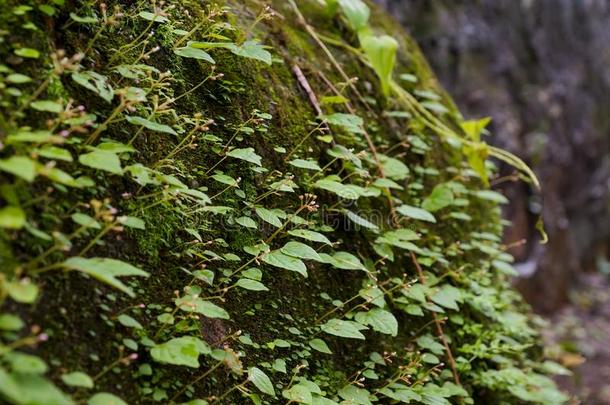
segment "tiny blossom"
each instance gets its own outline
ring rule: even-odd
[[[44,333],[43,333],[39,335],[38,336],[37,338],[39,342],[44,342],[48,340],[49,338],[48,334]]]

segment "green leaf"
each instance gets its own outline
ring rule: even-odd
[[[462,301],[462,295],[459,289],[447,284],[445,284],[433,295],[430,298],[433,302],[443,307],[455,310],[459,310],[457,303]]]
[[[254,164],[258,166],[262,166],[261,163],[261,157],[255,153],[254,148],[245,148],[241,149],[234,149],[225,154],[230,157],[246,161]]]
[[[178,48],[174,52],[176,55],[187,58],[192,58],[200,60],[203,60],[212,64],[216,64],[215,63],[214,59],[206,52],[200,49],[195,48],[187,46],[187,47]]]
[[[72,156],[69,151],[55,146],[45,146],[36,150],[36,153],[41,156],[49,159],[60,160],[68,162],[72,162],[73,160]]]
[[[519,275],[517,272],[510,263],[505,262],[500,260],[493,260],[492,263],[493,267],[500,272],[509,276],[515,277]]]
[[[434,354],[428,353],[424,353],[421,357],[421,358],[424,363],[431,364],[436,364],[440,363],[440,359],[436,356]]]
[[[307,240],[326,244],[332,247],[332,244],[328,238],[324,235],[320,233],[314,231],[301,229],[289,230],[287,234]]]
[[[62,143],[66,140],[60,136],[54,135],[48,131],[21,131],[9,135],[6,139],[6,144],[25,143]]]
[[[258,281],[246,278],[240,278],[235,285],[244,289],[254,291],[268,291],[269,289],[263,284]]]
[[[311,170],[320,171],[322,170],[318,164],[317,162],[310,160],[299,159],[295,159],[288,162],[291,165],[299,168]]]
[[[62,104],[58,102],[47,100],[41,100],[30,103],[30,107],[39,111],[54,113],[59,114],[64,110]]]
[[[418,251],[418,247],[410,241],[418,240],[420,237],[413,231],[409,229],[404,228],[393,231],[386,232],[383,236],[377,238],[375,242],[381,244],[385,244],[397,247],[405,250],[414,251]]]
[[[339,95],[337,96],[325,96],[320,99],[320,104],[323,105],[344,104],[348,103],[349,101],[347,98]]]
[[[279,217],[272,211],[262,207],[260,207],[255,209],[256,214],[264,221],[278,228],[282,227],[282,223]]]
[[[134,229],[144,230],[146,229],[145,222],[139,218],[131,216],[123,216],[118,218],[119,221],[123,226]]]
[[[132,276],[148,277],[149,274],[127,263],[118,260],[105,258],[93,258],[71,257],[60,265],[68,270],[79,271],[89,275],[109,285],[122,291],[132,297],[136,296],[132,290],[121,282],[117,277]]]
[[[403,187],[394,181],[387,178],[377,178],[373,184],[373,186],[380,188],[386,188],[400,190],[404,190],[404,187]]]
[[[71,19],[77,22],[85,24],[93,24],[98,23],[98,19],[96,17],[90,16],[86,16],[82,17],[77,15],[76,14],[71,12],[69,15],[70,15]]]
[[[113,141],[106,141],[96,146],[96,149],[107,151],[119,154],[122,153],[132,153],[138,151],[134,147],[119,142]]]
[[[375,331],[393,336],[397,336],[398,330],[398,322],[392,313],[386,310],[379,308],[374,308],[366,312],[358,312],[355,316],[355,321],[364,325],[371,326]]]
[[[150,12],[147,11],[143,11],[138,14],[141,18],[152,22],[156,22],[165,23],[169,21],[167,17]]]
[[[71,219],[76,223],[87,228],[97,229],[101,229],[101,224],[95,219],[88,215],[81,213],[76,213],[71,216]]]
[[[39,10],[48,16],[54,16],[56,13],[56,9],[52,6],[44,4],[38,6]]]
[[[319,118],[327,122],[328,124],[341,127],[348,132],[356,134],[361,134],[365,132],[363,127],[364,123],[362,118],[356,115],[352,114],[339,113],[335,113],[330,115],[321,115]]]
[[[74,387],[93,388],[94,384],[92,378],[88,375],[82,372],[70,372],[72,373],[65,374],[61,376],[62,381],[67,385]]]
[[[14,53],[18,56],[26,58],[34,59],[38,59],[40,57],[40,53],[38,50],[30,48],[19,48],[14,51]]]
[[[359,331],[367,328],[356,322],[337,319],[331,319],[321,326],[322,331],[332,335],[347,338],[359,339],[364,340],[365,336]]]
[[[449,112],[448,108],[442,104],[438,102],[434,101],[423,101],[419,104],[427,109],[433,112],[435,112],[441,114],[445,114]]]
[[[80,155],[78,160],[82,164],[88,167],[109,172],[115,174],[122,174],[123,172],[119,157],[115,153],[102,150],[95,150],[92,152]]]
[[[21,208],[13,206],[8,206],[0,209],[0,228],[13,229],[21,229],[26,223],[26,217],[25,213]]]
[[[256,367],[253,367],[248,370],[248,380],[252,382],[260,391],[271,396],[275,397],[275,393],[272,382],[269,378],[263,371]]]
[[[237,180],[230,176],[223,174],[218,173],[211,176],[210,177],[219,182],[230,186],[237,187],[239,183],[238,182]]]
[[[228,312],[222,308],[208,301],[206,301],[198,297],[190,295],[187,295],[183,297],[175,300],[175,304],[182,310],[186,312],[195,312],[203,315],[209,318],[230,319]]]
[[[405,388],[395,389],[394,391],[387,387],[380,389],[379,392],[384,395],[392,399],[405,403],[417,403],[422,400],[421,396],[411,389],[405,386]]]
[[[212,285],[213,285],[215,274],[210,270],[206,269],[204,270],[197,270],[193,272],[193,274],[196,278],[205,282],[211,286]]]
[[[497,192],[490,190],[479,190],[474,193],[474,195],[478,198],[485,200],[490,201],[501,204],[507,204],[509,201],[505,196]]]
[[[374,230],[379,230],[378,226],[370,222],[364,218],[358,215],[353,212],[346,209],[346,210],[343,211],[348,219],[354,223],[355,224],[363,227],[366,228]]]
[[[98,393],[93,396],[88,400],[87,405],[129,405],[120,398],[112,394],[103,392],[102,393]]]
[[[381,308],[385,306],[386,304],[384,296],[384,292],[375,284],[372,284],[364,288],[359,291],[359,295],[368,302],[376,306]]]
[[[154,122],[142,117],[136,116],[127,116],[126,119],[128,122],[134,125],[141,126],[156,132],[166,133],[168,134],[177,135],[173,128],[167,125],[161,124]]]
[[[110,85],[107,77],[93,71],[85,71],[83,72],[74,72],[71,76],[74,81],[84,87],[98,94],[101,98],[110,103],[114,97],[114,90]]]
[[[22,280],[10,282],[7,286],[9,295],[15,302],[30,304],[34,302],[38,296],[39,290],[38,286],[28,279],[22,279]]]
[[[289,403],[293,403],[312,404],[313,399],[312,394],[309,388],[302,384],[296,384],[291,387],[282,391],[282,395],[285,399],[289,400]]]
[[[393,38],[387,35],[379,36],[366,35],[364,36],[360,35],[360,39],[362,48],[372,66],[380,80],[383,94],[388,97],[390,90],[390,84],[392,80],[392,75],[394,68],[398,46],[398,42]]]
[[[553,375],[557,375],[568,376],[573,375],[573,372],[565,367],[553,361],[547,360],[540,365],[540,369],[545,372]]]
[[[426,349],[439,356],[444,354],[444,346],[440,343],[435,340],[430,334],[425,334],[427,335],[420,336],[416,341],[420,348]]]
[[[361,160],[353,152],[353,151],[341,145],[337,144],[332,147],[332,148],[327,150],[327,154],[333,157],[338,159],[347,160],[354,164],[356,167],[361,168],[362,164]]]
[[[339,396],[344,399],[347,404],[354,405],[373,405],[369,399],[371,395],[369,391],[365,389],[357,387],[353,385],[347,385],[338,392]]]
[[[427,222],[436,223],[436,219],[433,214],[423,209],[415,207],[408,205],[402,205],[398,207],[397,206],[396,211],[400,214],[410,218],[425,221]]]
[[[23,328],[25,324],[18,316],[11,314],[0,314],[0,330],[9,331],[18,331]]]
[[[211,353],[211,349],[207,343],[196,337],[190,336],[182,336],[184,337],[174,338],[164,343],[156,345],[151,349],[151,357],[157,362],[165,364],[181,365],[198,369],[200,365],[198,359],[201,354],[206,355]]]
[[[283,254],[280,250],[276,250],[262,256],[261,260],[269,265],[288,270],[297,272],[307,278],[307,269],[304,263],[300,259]]]
[[[22,395],[21,388],[18,383],[15,379],[14,376],[5,371],[4,368],[0,368],[0,393],[6,398],[13,401],[11,403],[21,404]]]
[[[315,338],[309,342],[309,345],[314,349],[322,353],[328,354],[332,354],[332,352],[328,347],[326,343],[321,339],[317,338]]]
[[[40,174],[49,178],[51,181],[62,184],[72,187],[78,188],[82,187],[74,178],[67,173],[55,167],[48,167],[44,166],[38,168]]]
[[[433,190],[431,194],[424,200],[422,204],[422,208],[427,211],[434,212],[444,208],[452,204],[454,200],[454,196],[452,190],[445,182],[436,186]]]
[[[321,262],[322,260],[318,253],[314,249],[309,246],[299,242],[291,241],[285,244],[280,250],[283,254],[294,257],[302,259],[311,260]]]
[[[350,184],[344,184],[340,182],[334,178],[338,176],[329,176],[329,177],[319,180],[314,183],[314,187],[322,189],[331,192],[335,194],[341,198],[351,200],[357,200],[365,194],[365,189],[362,187]]]
[[[286,374],[287,372],[286,365],[286,361],[283,359],[276,359],[272,365],[272,368],[276,371]]]
[[[310,405],[339,405],[339,403],[329,399],[328,398],[313,394],[313,399]]]
[[[398,159],[386,156],[382,154],[378,154],[378,157],[384,171],[384,175],[388,178],[399,181],[399,180],[403,180],[408,177],[410,171],[406,165]]]
[[[9,83],[18,84],[23,84],[28,83],[32,81],[32,78],[28,76],[18,73],[14,73],[7,76],[6,79]]]
[[[8,398],[11,404],[24,405],[73,405],[74,403],[68,396],[61,391],[52,383],[40,375],[24,373],[15,373],[9,374],[0,367],[0,392],[4,399]]]
[[[488,145],[483,142],[473,144],[469,145],[464,145],[462,149],[467,158],[469,163],[471,167],[477,174],[482,180],[485,185],[489,187],[489,176],[488,171],[486,165],[486,160],[489,155],[489,150]]]
[[[11,158],[5,159],[0,160],[0,170],[10,173],[25,180],[29,182],[33,181],[36,175],[36,166],[35,162],[31,159],[27,157],[21,156],[12,156]]]
[[[255,41],[247,41],[240,46],[234,46],[230,48],[233,54],[240,56],[261,61],[269,65],[273,64],[272,63],[272,57],[271,53],[266,50],[264,46]]]
[[[245,252],[253,256],[257,256],[269,250],[269,246],[266,243],[262,242],[255,245],[247,246],[243,247],[244,252]]]
[[[347,252],[340,251],[335,253],[331,257],[332,259],[330,264],[337,268],[341,269],[350,270],[361,270],[368,271],[357,257]]]
[[[339,4],[350,26],[350,28],[356,32],[360,31],[368,26],[368,21],[370,17],[370,10],[368,6],[361,0],[339,0]]]
[[[235,220],[238,224],[251,229],[258,229],[258,225],[252,218],[244,216],[243,216],[241,217],[240,217]]]
[[[460,125],[463,130],[469,138],[476,142],[480,142],[482,133],[491,121],[491,117],[486,117],[479,120],[470,120],[461,122]]]
[[[136,320],[130,316],[125,314],[121,314],[117,319],[122,325],[129,328],[142,329],[143,329],[143,326]]]

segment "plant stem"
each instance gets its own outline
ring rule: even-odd
[[[103,123],[99,125],[93,133],[89,135],[89,136],[84,144],[88,145],[92,144],[99,136],[103,131],[107,129],[108,124],[112,122],[125,108],[125,104],[122,100],[121,103]]]
[[[319,125],[312,130],[304,137],[300,140],[298,144],[294,146],[290,152],[284,157],[284,161],[286,162],[297,150],[312,134],[320,129],[325,122],[326,121],[322,121]]]
[[[87,252],[104,236],[118,224],[115,220],[107,225],[79,252],[78,256],[82,256]]]
[[[221,163],[228,157],[225,155],[205,173],[206,176]]]
[[[437,333],[442,342],[446,352],[447,358],[449,362],[452,372],[455,384],[459,386],[461,384],[454,357],[452,353],[444,333],[441,323],[436,314],[437,313],[432,313],[435,326],[436,324]],[[426,282],[425,276],[421,268],[413,251],[411,251],[410,254],[412,261],[416,268],[421,283],[423,286]]]
[[[219,367],[224,362],[220,361],[217,363],[212,367],[194,380],[180,389],[169,401],[170,403],[174,401],[181,395],[185,392],[188,387],[193,385],[197,383],[206,377]]]

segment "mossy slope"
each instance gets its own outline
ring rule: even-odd
[[[0,252],[3,309],[0,392],[11,404],[85,403],[96,392],[112,393],[131,404],[182,402],[196,398],[213,403],[401,403],[560,403],[563,399],[544,375],[552,364],[541,362],[541,352],[528,310],[507,284],[510,260],[499,243],[502,225],[497,204],[503,197],[486,190],[458,145],[441,140],[418,115],[409,114],[395,98],[382,96],[377,78],[358,52],[358,40],[338,14],[314,1],[296,2],[312,29],[308,31],[289,1],[273,1],[272,12],[255,0],[212,5],[194,1],[166,1],[156,17],[147,1],[109,1],[105,10],[83,1],[51,2],[45,10],[37,2],[5,1],[0,19],[2,88],[0,134],[2,159],[21,156],[35,164],[33,179],[5,168],[1,174],[3,203],[26,214],[27,224],[5,211]],[[445,125],[458,129],[463,119],[439,86],[414,42],[380,11],[373,8],[373,30],[392,34],[400,44],[394,77]],[[148,273],[148,277],[124,277],[123,293],[111,287],[106,275],[121,268],[126,262]],[[162,343],[185,337],[197,341],[170,358],[159,355]],[[92,376],[94,387],[65,378],[73,370]],[[87,260],[95,257],[119,260],[96,270]],[[186,38],[206,43],[185,54]],[[48,130],[33,142],[14,136]],[[70,57],[83,51],[82,58],[61,62],[60,48]],[[85,259],[80,267],[65,261],[72,257]],[[6,323],[18,315],[27,326]],[[21,56],[31,47],[40,55]],[[316,42],[318,32],[326,45]]]

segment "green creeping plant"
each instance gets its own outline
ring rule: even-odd
[[[569,371],[554,363],[530,357],[538,335],[509,287],[512,258],[503,251],[499,207],[507,198],[484,187],[494,170],[486,161],[489,156],[501,158],[528,172],[519,159],[482,142],[489,120],[463,121],[432,89],[416,89],[420,74],[403,73],[400,86],[394,79],[400,42],[372,28],[370,7],[362,0],[306,0],[297,3],[317,18],[313,27],[294,2],[272,1],[278,12],[254,2],[201,4],[189,1],[99,3],[15,0],[0,12],[0,178],[0,400],[13,405],[162,403],[196,405],[234,403],[369,404],[378,403],[471,404],[483,390],[499,402],[561,403],[566,399],[546,376]],[[344,71],[356,74],[371,68],[379,82],[377,86],[358,85]],[[341,23],[354,32],[358,50],[335,37]],[[312,62],[296,80],[293,65],[304,64],[303,54]],[[344,51],[339,65],[324,41]],[[316,34],[318,24],[332,31],[328,37]],[[56,43],[69,43],[70,52],[53,48]],[[305,80],[313,94],[300,95]],[[60,357],[59,345],[75,349]]]

